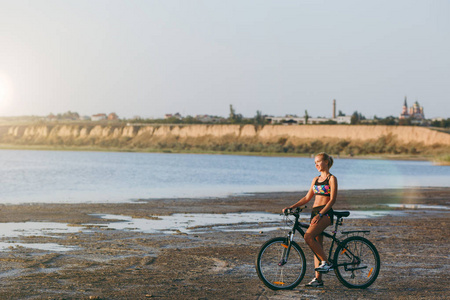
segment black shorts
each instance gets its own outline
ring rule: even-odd
[[[311,212],[311,217],[310,221],[312,221],[312,220],[315,216],[319,214],[319,212],[326,206],[317,206],[319,207],[314,207]],[[331,221],[331,226],[333,223],[334,214],[333,209],[331,209],[323,215],[329,217]]]

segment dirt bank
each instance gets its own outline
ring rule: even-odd
[[[174,143],[200,144],[209,145],[213,143],[217,144],[246,143],[262,144],[283,142],[295,145],[301,144],[305,141],[326,140],[337,140],[366,142],[388,137],[403,145],[418,144],[426,146],[446,146],[450,145],[450,134],[423,127],[413,126],[393,126],[375,125],[371,126],[357,125],[311,125],[293,126],[271,125],[259,126],[247,125],[128,125],[120,123],[99,125],[94,123],[84,124],[59,124],[50,123],[37,125],[0,125],[0,143],[22,145],[52,145],[83,146],[98,145],[103,146],[137,148],[152,146],[163,143],[169,144]]]
[[[275,292],[268,289],[259,281],[254,268],[254,260],[259,247],[266,239],[284,234],[281,230],[264,232],[265,224],[234,225],[225,227],[231,231],[226,231],[217,226],[200,228],[187,234],[175,231],[170,234],[156,233],[144,233],[133,229],[113,230],[104,226],[113,220],[99,219],[95,214],[112,214],[151,219],[158,215],[169,215],[173,213],[223,213],[264,211],[278,213],[280,209],[298,199],[303,193],[273,193],[209,199],[163,199],[124,204],[88,204],[10,205],[1,207],[0,218],[1,222],[21,222],[28,221],[69,223],[71,228],[79,229],[69,233],[37,234],[29,236],[7,237],[2,236],[1,242],[32,243],[54,243],[70,248],[70,251],[58,251],[40,250],[15,246],[8,250],[0,252],[0,298],[7,299],[290,299],[446,299],[450,293],[448,275],[450,246],[446,236],[450,223],[450,187],[407,190],[365,190],[340,193],[335,209],[366,210],[386,210],[390,213],[383,217],[364,219],[349,219],[345,222],[344,229],[354,228],[371,230],[370,238],[379,250],[382,262],[381,272],[376,282],[368,290],[351,290],[342,286],[332,273],[325,276],[325,288],[305,289],[302,284],[293,291]],[[412,204],[441,205],[440,209],[423,209],[390,208],[384,204]],[[310,251],[305,246],[305,253],[309,256],[307,276],[304,283],[313,276]]]

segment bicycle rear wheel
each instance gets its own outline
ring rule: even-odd
[[[337,247],[334,256],[335,273],[340,282],[347,287],[352,288],[359,288],[363,289],[369,287],[376,279],[380,270],[380,258],[377,250],[373,244],[370,241],[363,237],[357,236],[346,238],[341,245]]]
[[[291,246],[287,261],[283,261],[286,256],[287,249],[286,238],[280,237],[267,241],[261,248],[256,259],[256,269],[259,277],[266,286],[273,290],[294,289],[302,280],[306,271],[306,261],[303,251],[297,243],[291,241]]]

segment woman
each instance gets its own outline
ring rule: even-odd
[[[315,278],[305,286],[316,287],[323,286],[322,276],[322,272],[327,272],[333,270],[331,265],[327,260],[326,254],[323,249],[323,237],[322,233],[325,228],[333,224],[333,212],[332,207],[336,200],[337,192],[337,178],[328,171],[333,164],[333,158],[325,153],[318,153],[315,158],[315,165],[320,174],[320,176],[314,178],[307,194],[294,205],[284,208],[283,212],[287,209],[293,209],[304,205],[310,201],[315,194],[315,199],[311,215],[311,219],[310,226],[306,232],[304,238],[307,243],[315,254]]]

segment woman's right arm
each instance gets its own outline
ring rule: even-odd
[[[316,178],[314,178],[312,182],[309,190],[306,195],[302,198],[296,203],[283,209],[282,212],[284,213],[285,210],[289,209],[293,209],[297,207],[300,207],[304,205],[310,201],[313,198],[314,194],[313,188],[315,181]]]

